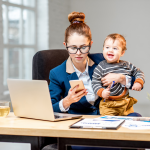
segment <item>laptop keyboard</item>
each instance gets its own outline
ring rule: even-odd
[[[64,115],[58,116],[60,115],[54,115],[55,119],[62,118],[67,118],[69,116],[62,116]]]

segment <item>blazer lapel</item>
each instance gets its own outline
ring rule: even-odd
[[[69,82],[71,80],[79,80],[78,76],[77,76],[76,72],[71,73],[73,74],[68,74],[67,79],[68,77]]]
[[[95,64],[92,66],[88,66],[89,75],[92,82],[92,78],[93,72],[94,70],[96,65]]]
[[[70,56],[67,60],[66,65],[66,71],[68,75],[67,76],[67,77],[69,81],[72,80],[78,80],[79,79],[76,73],[72,64],[72,62]]]

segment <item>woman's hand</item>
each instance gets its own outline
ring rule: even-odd
[[[120,83],[124,85],[126,84],[126,79],[125,75],[114,73],[110,73],[108,74],[104,77],[101,79],[101,81],[104,87],[105,86],[109,86],[114,80],[115,82],[116,83]]]
[[[83,96],[87,95],[88,91],[87,93],[87,89],[81,90],[81,91],[76,93],[76,91],[79,86],[78,84],[77,86],[72,89],[69,90],[68,94],[63,100],[63,106],[65,109],[69,107],[72,103],[78,102]]]

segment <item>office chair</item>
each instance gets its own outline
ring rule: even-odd
[[[50,82],[49,77],[50,70],[54,68],[62,63],[67,59],[69,55],[67,51],[68,50],[62,49],[53,49],[51,50],[47,50],[39,51],[33,56],[32,65],[32,79],[35,80],[45,80],[49,83]],[[50,144],[57,143],[57,138],[49,137],[39,137],[39,146],[41,150],[44,146],[45,146]]]
[[[32,65],[32,79],[35,80],[46,80],[48,83],[48,85],[50,81],[49,78],[49,74],[50,70],[54,68],[64,62],[69,56],[68,52],[66,51],[68,50],[62,49],[54,49],[56,50],[52,49],[54,50],[47,50],[39,51],[34,55]]]

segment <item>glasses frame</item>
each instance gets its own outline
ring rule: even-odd
[[[73,46],[68,46],[67,48],[67,44],[66,42],[66,47],[67,51],[71,54],[76,54],[78,51],[79,49],[80,53],[84,54],[89,53],[91,47],[90,42],[88,46],[83,46],[79,48],[76,47],[77,51],[76,49],[76,53],[70,53],[68,49],[69,48]],[[84,53],[82,53],[80,49],[83,47],[89,47],[89,48],[88,52]]]

